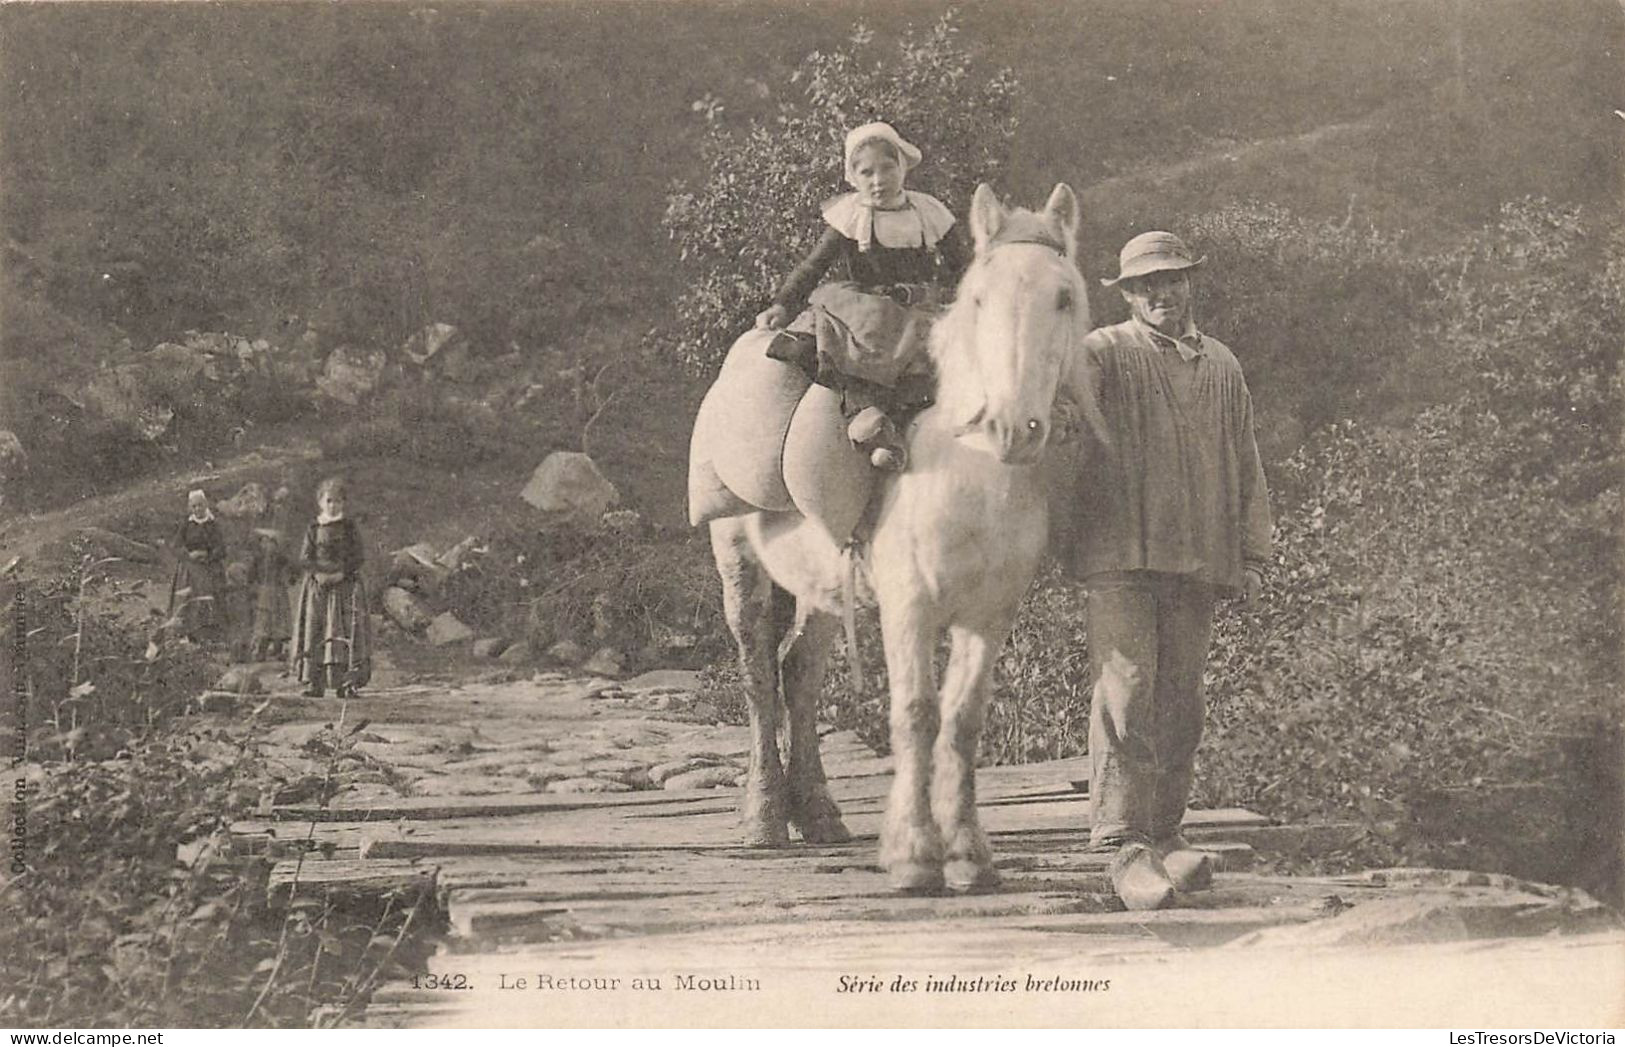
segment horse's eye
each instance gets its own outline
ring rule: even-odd
[[[1072,309],[1074,305],[1074,296],[1073,291],[1069,288],[1063,288],[1059,290],[1057,297],[1057,309],[1061,311],[1068,311]]]
[[[972,295],[972,305],[979,309],[983,303],[982,297],[980,294]]]

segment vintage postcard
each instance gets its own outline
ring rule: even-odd
[[[0,4],[0,684],[6,759],[0,1024],[20,1030],[229,1028],[986,1027],[1541,1029],[1544,1043],[1608,1043],[1625,1020],[1625,762],[1621,701],[1622,147],[1625,14],[1605,1],[1312,0],[795,3],[790,0],[278,4]]]

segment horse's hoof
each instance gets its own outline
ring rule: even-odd
[[[996,889],[1001,884],[1001,877],[991,865],[984,865],[971,860],[955,860],[948,863],[944,870],[945,883],[949,890],[959,893],[976,893]]]
[[[748,847],[773,848],[784,848],[789,846],[790,840],[788,829],[784,822],[746,822],[743,826],[743,844]]]
[[[888,881],[891,889],[897,893],[924,895],[941,893],[945,884],[943,870],[939,867],[908,863],[889,869]]]
[[[808,824],[795,823],[805,843],[817,845],[829,845],[849,842],[853,837],[840,818],[818,820]]]

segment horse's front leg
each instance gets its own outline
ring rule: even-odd
[[[906,597],[889,601],[881,597],[881,618],[890,689],[890,725],[894,778],[881,835],[880,859],[894,890],[932,893],[943,886],[943,842],[931,813],[929,798],[932,746],[939,725],[932,659],[936,629],[917,602]]]
[[[989,633],[957,625],[950,630],[952,646],[941,692],[941,726],[935,739],[932,810],[946,847],[944,876],[948,888],[960,891],[984,889],[999,883],[988,840],[979,823],[976,804],[975,769],[995,656],[1002,645],[1003,632],[996,643]]]
[[[773,613],[773,586],[764,567],[753,557],[738,517],[714,521],[711,528],[713,550],[722,584],[725,617],[738,645],[741,670],[750,705],[751,743],[748,774],[741,806],[741,829],[747,846],[783,847],[789,845],[784,775],[777,741],[782,707],[779,694],[778,632]]]
[[[781,676],[789,720],[789,749],[787,773],[789,818],[806,842],[817,844],[843,843],[852,838],[830,793],[821,760],[817,723],[817,715],[826,673],[827,655],[837,633],[837,618],[810,608],[805,601],[798,601],[796,623],[781,646]]]

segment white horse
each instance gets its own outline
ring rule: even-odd
[[[1075,263],[1078,204],[1071,188],[1057,184],[1042,212],[1005,208],[985,183],[975,193],[969,220],[976,251],[954,303],[931,331],[931,350],[938,377],[935,403],[908,428],[908,467],[882,490],[872,538],[861,566],[863,589],[878,602],[889,679],[894,778],[879,850],[893,888],[906,891],[969,890],[997,884],[990,847],[978,820],[973,777],[993,666],[1040,561],[1047,538],[1046,497],[1037,466],[1052,432],[1052,409],[1064,356],[1090,328],[1087,295]],[[816,715],[827,656],[844,606],[845,557],[823,530],[795,512],[758,512],[711,522],[712,544],[751,702],[752,752],[742,811],[747,843],[786,846],[789,822],[808,843],[841,842],[850,837],[828,789],[818,749]],[[934,678],[934,653],[945,629],[952,647],[939,694]],[[788,713],[786,759],[782,762],[777,736]]]

